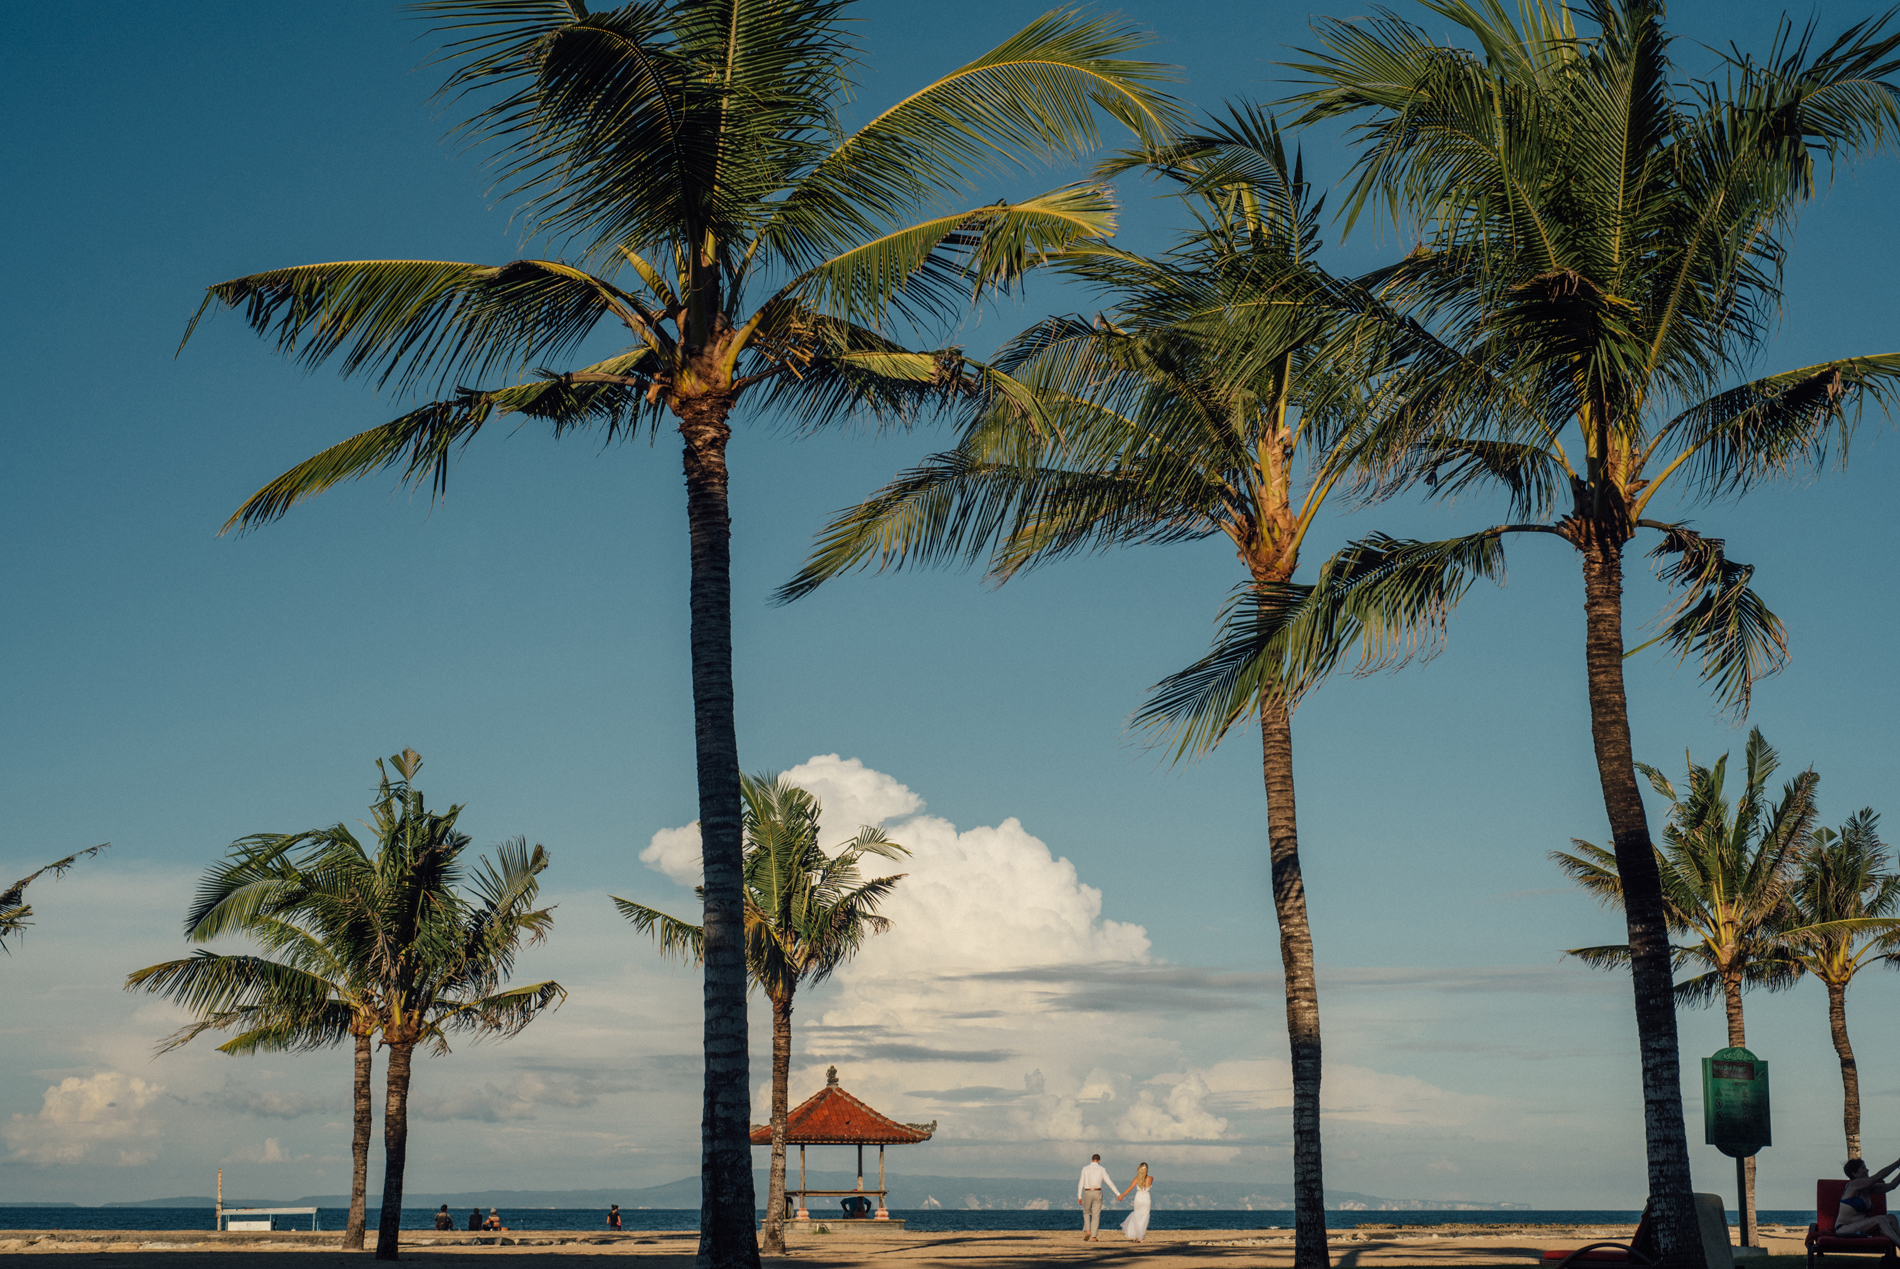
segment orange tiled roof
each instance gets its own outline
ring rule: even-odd
[[[835,1068],[831,1069],[828,1085],[788,1114],[786,1142],[790,1145],[859,1144],[912,1144],[929,1140],[937,1124],[913,1125],[899,1123],[879,1113],[842,1089],[836,1082]],[[770,1126],[753,1127],[750,1139],[754,1145],[770,1145],[771,1139]]]

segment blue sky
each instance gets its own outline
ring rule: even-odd
[[[280,1194],[341,1190],[343,1056],[262,1062],[149,1051],[173,1016],[116,990],[126,970],[181,953],[176,924],[194,874],[236,836],[361,816],[378,756],[412,744],[428,759],[423,784],[485,842],[524,832],[553,850],[558,933],[524,968],[574,987],[573,1002],[530,1035],[424,1065],[417,1089],[439,1100],[410,1148],[415,1189],[524,1184],[522,1158],[548,1186],[661,1183],[695,1166],[694,993],[680,970],[658,967],[606,909],[607,890],[682,909],[690,894],[638,856],[695,815],[685,637],[686,548],[675,438],[613,447],[532,432],[483,436],[437,507],[372,477],[240,540],[214,532],[247,493],[313,450],[398,412],[364,385],[296,371],[227,317],[173,353],[204,285],[275,265],[371,256],[506,260],[521,246],[477,161],[442,143],[424,29],[381,2],[330,6],[96,5],[83,16],[9,8],[13,73],[0,87],[11,267],[0,338],[10,379],[0,483],[0,566],[11,617],[0,631],[0,782],[10,814],[0,874],[106,839],[114,851],[33,894],[42,920],[6,962],[0,1036],[0,1189],[15,1197],[93,1201],[205,1192],[220,1161]],[[789,609],[765,606],[823,519],[945,440],[938,430],[875,440],[850,430],[795,442],[757,418],[734,441],[734,607],[742,761],[755,771],[827,756],[838,797],[942,847],[916,869],[967,919],[881,950],[807,1004],[796,1094],[843,1052],[847,1080],[901,1117],[944,1121],[941,1149],[908,1170],[1062,1175],[1085,1138],[1145,1151],[1180,1176],[1289,1179],[1257,750],[1240,735],[1209,761],[1173,769],[1123,735],[1142,688],[1198,655],[1236,566],[1216,542],[1068,562],[994,591],[957,572],[848,579]],[[1327,1025],[1329,1181],[1338,1189],[1591,1207],[1636,1206],[1643,1178],[1633,1034],[1622,984],[1557,961],[1561,948],[1613,939],[1621,923],[1565,889],[1545,852],[1605,833],[1585,726],[1578,580],[1567,548],[1516,545],[1508,590],[1473,592],[1441,658],[1398,675],[1333,682],[1297,715],[1300,816]],[[1754,718],[1793,770],[1816,765],[1826,821],[1891,803],[1896,695],[1888,423],[1869,417],[1848,471],[1689,513],[1745,561],[1794,634],[1794,664],[1758,690]],[[1760,369],[1900,347],[1890,288],[1899,181],[1890,155],[1839,178],[1801,221],[1781,334]],[[1750,998],[1750,1043],[1776,1064],[1777,1146],[1763,1158],[1763,1204],[1796,1207],[1838,1154],[1838,1083],[1818,992]],[[1209,3],[1126,6],[1186,71],[1191,102],[1278,95],[1275,62],[1323,7]],[[864,3],[865,110],[996,43],[1039,12],[1035,5]],[[1638,755],[1669,770],[1743,744],[1688,672],[1644,654],[1629,664]],[[1876,973],[1851,996],[1872,1155],[1900,1154],[1895,978]],[[1680,3],[1671,16],[1687,69],[1713,64],[1696,42],[1765,46],[1778,8]],[[1324,525],[1321,548],[1370,529],[1429,535],[1486,522],[1488,507],[1391,505]],[[1083,297],[1044,284],[951,334],[974,352]],[[1008,1008],[984,1043],[953,1048],[940,1032],[973,983]],[[1137,182],[1125,185],[1125,242],[1158,246],[1172,213]],[[1363,231],[1331,258],[1346,271],[1389,259],[1395,240]],[[1687,1065],[1723,1043],[1718,1013],[1683,1015]],[[1310,171],[1331,183],[1348,161],[1330,134],[1307,140]],[[872,1053],[852,1026],[971,1060]],[[1045,892],[999,899],[986,869],[1021,868]],[[1663,597],[1632,556],[1632,630]],[[1728,1161],[1694,1145],[1701,1182],[1727,1193]]]

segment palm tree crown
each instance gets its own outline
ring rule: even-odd
[[[1676,946],[1677,966],[1692,965],[1705,971],[1676,984],[1677,1000],[1686,1004],[1725,1003],[1730,1045],[1746,1046],[1741,993],[1747,985],[1779,990],[1792,985],[1800,973],[1783,943],[1797,932],[1789,918],[1803,848],[1813,823],[1818,775],[1810,768],[1786,783],[1779,802],[1768,802],[1768,784],[1780,761],[1757,728],[1751,731],[1744,756],[1744,787],[1732,804],[1726,794],[1728,754],[1706,767],[1688,762],[1687,788],[1681,792],[1657,769],[1641,763],[1638,767],[1671,806],[1657,857],[1671,929],[1689,940]],[[1622,888],[1615,853],[1583,841],[1574,841],[1578,853],[1552,852],[1552,860],[1586,891],[1606,903],[1621,904]],[[1567,953],[1599,967],[1628,964],[1628,945],[1572,949]]]

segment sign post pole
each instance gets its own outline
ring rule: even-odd
[[[1768,1064],[1743,1047],[1728,1047],[1702,1060],[1705,1143],[1736,1159],[1739,1231],[1741,1247],[1758,1248],[1747,1187],[1748,1160],[1762,1149],[1772,1145]]]

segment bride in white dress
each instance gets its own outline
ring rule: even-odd
[[[1121,1226],[1121,1230],[1130,1241],[1143,1241],[1148,1229],[1151,1207],[1151,1190],[1153,1181],[1145,1162],[1138,1165],[1134,1178],[1127,1190],[1118,1196],[1118,1201],[1134,1195],[1132,1210]]]

